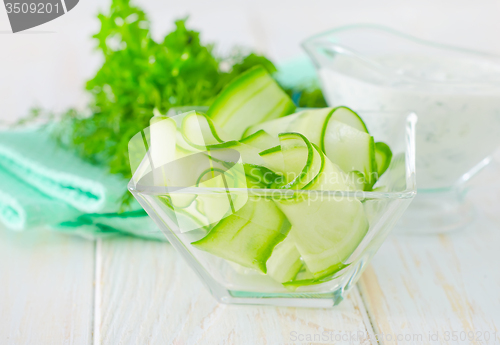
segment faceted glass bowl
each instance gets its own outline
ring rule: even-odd
[[[149,167],[147,130],[138,136],[144,142],[142,166],[138,168],[128,187],[135,197],[164,233],[170,242],[198,275],[216,299],[221,303],[240,304],[260,304],[284,306],[319,307],[331,307],[340,303],[359,278],[368,263],[416,194],[415,177],[415,131],[416,115],[412,114],[402,117],[387,127],[387,144],[392,148],[394,155],[390,166],[371,192],[356,191],[327,191],[311,190],[299,191],[276,189],[232,188],[226,184],[225,188],[212,188],[188,186],[168,187],[157,185],[154,178],[156,169],[167,169],[167,165],[153,169]],[[337,271],[318,281],[310,281],[310,284],[298,286],[283,285],[267,275],[198,249],[191,243],[205,237],[210,228],[200,219],[215,218],[215,224],[236,211],[228,203],[226,215],[202,214],[206,209],[197,208],[197,217],[189,208],[197,202],[222,205],[225,200],[231,199],[235,205],[258,199],[264,202],[273,203],[291,197],[301,198],[301,213],[308,215],[300,221],[314,223],[315,218],[320,217],[318,209],[342,219],[342,203],[349,201],[359,206],[368,224],[367,231],[354,241],[347,230],[346,238],[336,239],[340,243],[345,240],[350,250],[342,256],[342,264]],[[165,202],[167,196],[181,200],[194,200],[187,208],[177,207]],[[251,221],[265,225],[267,217],[255,214]],[[319,230],[326,232],[335,230],[328,224]],[[329,255],[339,255],[334,248],[327,248]],[[282,230],[276,229],[276,235]],[[300,274],[308,274],[301,270]]]
[[[489,156],[500,143],[500,57],[421,40],[385,27],[373,25],[355,25],[342,27],[310,37],[302,45],[315,64],[329,106],[345,105],[362,114],[363,110],[378,110],[377,115],[363,118],[371,134],[376,138],[385,133],[385,125],[394,121],[393,117],[408,111],[418,113],[419,121],[416,142],[417,147],[416,166],[418,173],[417,181],[419,193],[405,216],[404,228],[415,233],[428,232],[443,232],[464,226],[472,219],[471,208],[464,200],[467,181],[489,162]]]

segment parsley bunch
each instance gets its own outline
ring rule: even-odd
[[[58,132],[61,139],[86,159],[94,163],[109,166],[110,172],[130,177],[127,148],[128,142],[132,136],[147,126],[155,108],[163,112],[174,106],[197,105],[209,105],[224,85],[236,76],[257,64],[261,64],[271,72],[276,71],[274,66],[267,58],[253,54],[245,56],[238,54],[227,59],[233,63],[229,71],[221,71],[220,66],[224,60],[213,55],[213,45],[203,45],[200,41],[199,33],[186,28],[186,19],[175,21],[175,30],[165,36],[162,42],[157,42],[150,36],[150,23],[145,13],[139,8],[131,5],[130,0],[113,0],[108,14],[99,14],[101,29],[94,37],[98,43],[98,49],[103,55],[104,63],[95,76],[87,82],[86,88],[92,95],[91,116],[84,116],[74,111],[69,111],[64,115]]]

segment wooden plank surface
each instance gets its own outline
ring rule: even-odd
[[[372,344],[367,334],[373,332],[356,288],[340,306],[333,309],[282,308],[258,306],[239,306],[218,304],[187,265],[169,244],[125,238],[116,240],[104,240],[98,247],[97,256],[101,266],[97,280],[102,291],[96,305],[96,319],[101,320],[96,326],[96,344],[118,343],[123,344],[282,344],[303,340],[325,337],[323,332],[327,332],[329,339],[336,334],[347,335],[356,334],[363,335],[353,342],[346,341],[343,343],[362,344]]]
[[[129,238],[112,239],[94,242],[47,232],[31,232],[17,233],[0,229],[0,344],[7,344],[175,344],[283,344],[304,341],[327,332],[350,338],[327,339],[326,343],[376,344],[375,335],[379,338],[378,344],[500,344],[500,249],[500,179],[500,158],[498,153],[494,164],[479,175],[469,198],[478,208],[477,221],[464,231],[438,236],[391,236],[381,248],[359,282],[358,286],[344,303],[333,309],[309,309],[219,305],[169,244]]]
[[[430,236],[393,236],[383,245],[362,277],[358,285],[374,325],[374,330],[387,344],[500,344],[500,180],[500,160],[496,156],[496,161],[478,176],[476,182],[476,189],[471,191],[468,197],[477,207],[477,220],[465,229],[448,235]]]
[[[17,233],[0,228],[0,344],[29,344],[90,344],[92,340],[94,253],[94,243],[83,239],[42,231]]]

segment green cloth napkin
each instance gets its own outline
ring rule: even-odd
[[[80,235],[89,238],[105,237],[120,234],[126,234],[160,240],[167,240],[138,203],[134,200],[128,211],[119,214],[120,202],[128,181],[118,176],[109,174],[106,169],[88,163],[61,147],[51,138],[48,129],[25,129],[0,133],[0,220],[9,228],[19,230],[47,225],[56,230]]]
[[[36,189],[24,183],[0,167],[0,221],[11,229],[20,230],[27,228],[35,227],[51,223],[58,223],[71,220],[81,215],[79,211],[59,200],[50,198],[41,193]]]

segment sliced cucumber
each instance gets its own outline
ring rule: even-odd
[[[310,109],[302,111],[292,115],[266,122],[254,125],[247,130],[245,134],[255,133],[261,130],[264,130],[272,136],[276,136],[281,133],[286,132],[296,132],[304,135],[313,143],[319,144],[324,122],[329,114],[333,112],[334,108],[322,108],[320,109]]]
[[[207,169],[204,173],[200,174],[200,177],[197,182],[196,186],[202,188],[218,188],[219,192],[201,193],[197,194],[198,209],[206,218],[210,222],[206,225],[210,225],[236,212],[245,206],[248,200],[248,193],[232,193],[227,189],[232,188],[248,188],[244,171],[238,163],[232,168],[221,166],[217,168],[218,162],[213,161],[214,168]]]
[[[301,134],[305,135],[310,142],[319,145],[321,138],[324,123],[328,117],[334,110],[333,108],[322,108],[320,109],[315,109],[307,110],[300,112],[295,120],[289,124],[288,131],[301,133]]]
[[[171,203],[176,209],[180,209],[189,207],[196,198],[197,195],[193,193],[169,193],[168,197],[170,197]]]
[[[303,286],[307,286],[319,284],[324,282],[323,280],[319,280],[315,279],[313,275],[310,271],[305,264],[304,264],[299,271],[293,280],[283,283],[284,287],[291,291],[294,291],[299,287]]]
[[[263,166],[250,164],[244,164],[245,173],[247,178],[247,188],[270,188],[271,185],[279,183],[282,179],[282,175],[280,175],[270,169]]]
[[[199,149],[206,149],[209,157],[217,161],[233,164],[238,162],[243,164],[247,175],[247,179],[248,185],[244,188],[266,188],[277,179],[276,173],[264,167],[265,162],[260,156],[261,147],[270,147],[280,140],[275,139],[263,131],[259,132],[252,136],[240,141],[232,140],[224,142],[218,133],[222,131],[213,124],[211,119],[202,114],[192,112],[184,115],[181,132],[182,131],[184,139],[192,146]],[[239,153],[241,160],[229,153],[233,150]]]
[[[291,289],[301,286],[322,283],[349,264],[349,258],[365,236],[369,226],[363,205],[359,200],[337,195],[331,196],[320,191],[346,191],[371,189],[379,176],[387,170],[393,154],[385,143],[375,144],[365,125],[356,113],[346,107],[310,109],[288,116],[295,108],[291,101],[262,68],[258,67],[247,72],[225,88],[210,108],[207,115],[194,111],[176,116],[173,120],[163,117],[152,120],[152,124],[160,124],[151,131],[152,161],[163,166],[174,160],[191,162],[202,154],[204,165],[171,171],[163,170],[161,176],[163,185],[209,189],[210,193],[191,194],[179,192],[162,197],[164,202],[180,220],[181,231],[187,231],[194,227],[202,228],[209,232],[201,239],[192,243],[197,248],[244,267],[266,274]],[[236,193],[247,188],[275,188],[308,190],[309,192],[274,200],[264,197],[253,197],[246,192]],[[161,155],[161,150],[169,150],[169,155]],[[170,136],[166,139],[163,135],[168,132]],[[194,178],[197,182],[188,184]],[[242,139],[242,133],[248,135]]]
[[[197,200],[195,200],[188,206],[184,208],[180,208],[173,205],[170,196],[158,196],[159,200],[166,206],[169,208],[164,210],[177,225],[181,233],[198,229],[208,230],[210,222],[208,222],[204,214],[199,212],[197,208]]]
[[[260,150],[252,146],[234,140],[218,144],[206,146],[211,153],[214,159],[220,158],[224,160],[222,157],[231,157],[232,160],[232,155],[226,155],[225,153],[231,150],[237,151],[241,158],[241,162],[245,164],[264,165],[264,162],[259,153]]]
[[[283,155],[281,151],[281,147],[279,145],[263,151],[259,153],[259,154],[265,162],[265,166],[272,170],[282,174],[285,171]]]
[[[320,284],[329,280],[327,279],[315,279],[311,272],[309,270],[306,265],[304,265],[299,272],[293,280],[288,282],[283,283],[284,287],[291,291],[295,291],[298,288],[304,286],[308,286]]]
[[[346,261],[356,248],[364,237],[368,229],[368,224],[363,208],[362,203],[357,200],[346,199],[336,200],[318,199],[282,200],[277,203],[280,208],[294,227],[290,233],[302,258],[316,280],[330,275],[345,267]]]
[[[166,174],[163,166],[175,160],[176,134],[176,123],[172,119],[165,117],[153,117],[150,121],[150,156],[151,160],[150,162],[154,175],[155,185],[166,186],[167,184]]]
[[[280,138],[282,145],[260,153],[264,160],[268,163],[275,164],[274,169],[284,175],[285,181],[280,187],[285,188],[317,190],[349,190],[353,189],[349,182],[349,177],[337,165],[332,163],[316,145],[310,143],[303,135],[296,133],[281,133]]]
[[[289,199],[282,199],[276,203],[287,217],[293,226],[290,234],[302,258],[316,280],[328,276],[345,267],[346,260],[354,251],[364,237],[368,229],[368,224],[361,201],[347,197],[312,195],[302,195]],[[317,146],[312,146],[321,158],[321,169],[317,176],[306,185],[303,189],[314,190],[333,190],[346,191],[352,189],[348,176],[325,156]]]
[[[265,150],[273,147],[279,145],[279,141],[277,136],[273,137],[264,130],[260,130],[241,140],[240,141],[241,143],[249,145],[257,148],[261,150]]]
[[[265,273],[267,272],[266,263],[273,251],[274,247],[286,237],[290,229],[290,224],[282,213],[271,200],[260,197],[249,197],[247,203],[237,212],[223,219],[203,238],[191,244],[197,248],[217,256],[234,262],[246,267],[255,269]]]
[[[247,186],[240,186],[240,188],[267,188],[278,180],[281,176],[266,166],[265,162],[259,154],[260,149],[237,141],[229,141],[223,143],[207,146],[207,154],[211,159],[224,165],[242,164],[246,175]],[[236,151],[239,156],[235,156]]]
[[[168,200],[172,210],[182,218],[188,213],[192,213],[192,202],[198,202],[205,204],[205,208],[201,213],[205,216],[204,220],[193,214],[194,219],[205,227],[240,209],[246,202],[248,193],[230,193],[227,188],[247,189],[246,177],[243,164],[237,161],[231,164],[218,162],[205,153],[196,153],[176,160],[156,169],[142,179],[142,185],[156,185],[156,171],[163,167],[165,186],[170,187],[170,191],[161,197]],[[194,230],[193,225],[185,223],[178,223],[181,232]],[[199,193],[192,187],[218,189],[209,193]]]
[[[323,130],[326,130],[326,126],[329,121],[335,120],[341,122],[354,128],[360,131],[365,133],[369,133],[369,132],[364,122],[358,114],[349,108],[342,106],[340,106],[335,108],[333,112],[326,118],[324,125],[325,126]]]
[[[318,159],[321,162],[319,170],[315,178],[310,181],[303,189],[312,190],[349,190],[354,190],[355,188],[350,184],[349,176],[342,171],[339,166],[331,162],[317,146],[313,144],[313,148]]]
[[[328,122],[335,120],[350,126],[363,132],[368,133],[366,126],[362,120],[355,112],[348,108],[344,107],[331,108],[309,109],[285,117],[255,125],[247,129],[245,134],[249,135],[263,129],[272,136],[276,136],[280,133],[285,132],[297,132],[304,135],[313,143],[321,147]]]
[[[276,135],[282,132],[296,132],[305,135],[310,141],[310,142],[319,146],[321,151],[324,151],[334,163],[338,164],[344,171],[358,170],[364,173],[367,181],[364,188],[369,190],[377,180],[376,165],[374,158],[373,140],[368,133],[366,126],[359,116],[349,108],[344,107],[332,108],[310,109],[279,119],[255,125],[247,130],[247,134],[255,131],[264,130],[272,135]],[[354,133],[361,133],[356,136],[350,135],[351,139],[344,145],[337,145],[337,142],[331,137],[346,132],[344,130],[339,133],[331,131],[337,129],[335,123],[341,123],[344,128],[352,128]],[[359,147],[353,151],[351,147],[356,141],[358,145],[364,146],[364,141],[369,141],[365,149],[360,151]]]
[[[255,124],[284,116],[293,113],[296,107],[290,98],[279,86],[276,82],[262,66],[257,66],[242,74],[225,87],[217,97],[206,114],[220,127],[237,140],[241,139],[246,128]]]
[[[285,184],[282,188],[293,189],[301,189],[314,179],[320,171],[322,162],[321,157],[317,151],[304,135],[297,133],[281,133],[279,136],[282,156],[283,154],[284,164]]]
[[[259,149],[236,141],[231,141],[225,143],[209,147],[210,153],[212,158],[217,161],[232,164],[234,163],[230,155],[223,155],[219,154],[229,150],[233,150],[238,152],[241,158],[240,162],[242,163],[246,176],[247,184],[245,188],[267,188],[281,177],[276,172],[265,166],[265,162],[259,154]],[[224,158],[229,156],[229,159]]]
[[[193,204],[186,209],[180,212],[185,211],[193,218],[197,218],[198,215],[203,215],[202,222],[204,229],[210,229],[228,216],[233,213],[233,208],[231,206],[231,201],[228,196],[221,193],[215,193],[210,196],[199,194]],[[196,205],[194,210],[191,209],[192,205]],[[177,209],[175,213],[179,213]]]
[[[195,151],[189,150],[180,145],[176,145],[175,152],[175,158],[178,159],[183,158],[187,156],[201,151],[198,150]]]
[[[375,143],[375,160],[376,158],[378,176],[380,177],[388,168],[390,165],[392,157],[392,152],[389,146],[383,142],[379,142]]]
[[[204,147],[197,148],[187,142],[182,132],[182,127],[185,117],[194,113],[197,115],[202,115],[198,112],[189,111],[189,112],[170,117],[174,121],[175,121],[177,126],[176,141],[176,154],[180,157],[184,157],[191,154],[199,152],[206,150]],[[197,131],[195,135],[197,134],[202,137],[203,137],[201,133],[200,124],[197,122],[192,130]],[[152,118],[155,119],[161,116],[156,116]],[[160,117],[166,117],[165,115]]]
[[[271,256],[267,262],[267,274],[278,282],[283,283],[293,280],[302,267],[302,264],[300,254],[296,248],[294,241],[290,236],[287,236],[284,241],[278,244],[274,249]]]
[[[154,178],[154,184],[157,186],[178,186],[179,183],[182,183],[172,171],[165,171],[171,167],[170,163],[177,159],[176,142],[176,123],[173,119],[163,116],[155,116],[150,120],[151,152],[151,161]],[[180,209],[188,207],[196,199],[196,194],[170,193],[169,198],[173,207]],[[189,183],[183,178],[184,183]]]
[[[286,116],[276,119],[256,124],[250,127],[245,131],[244,136],[246,137],[250,136],[259,131],[263,130],[267,133],[276,138],[280,133],[288,131],[289,125],[293,122],[300,116],[301,112]]]
[[[303,264],[301,268],[297,274],[294,280],[295,281],[310,280],[314,279],[314,277],[310,270],[308,269],[307,265]]]
[[[354,189],[360,191],[364,190],[366,185],[366,181],[364,176],[365,175],[358,171],[352,171],[348,173],[348,178],[350,182]]]
[[[342,170],[347,172],[355,170],[361,172],[364,176],[367,182],[364,190],[369,190],[377,180],[377,169],[375,157],[375,146],[373,137],[366,133],[356,129],[339,121],[334,120],[328,122],[323,140],[323,150],[328,158],[334,163],[338,165]]]
[[[214,124],[211,119],[204,114],[194,111],[186,113],[177,116],[183,117],[181,125],[181,132],[186,142],[193,147],[199,149],[204,150],[210,146],[220,144],[226,142],[221,137],[223,131]],[[228,135],[225,136],[227,140]]]

